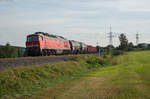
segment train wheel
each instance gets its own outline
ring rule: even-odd
[[[50,54],[51,54],[49,50],[46,52],[48,52],[47,55],[50,56]]]
[[[41,51],[40,56],[44,56],[43,53],[43,51]]]
[[[46,52],[44,52],[44,56],[46,56]]]
[[[52,55],[54,55],[54,51],[53,50],[51,51]]]
[[[57,55],[57,53],[58,52],[54,51],[54,55]]]
[[[42,54],[40,55],[45,56],[46,56],[46,51],[44,50],[42,50]]]
[[[45,50],[45,56],[48,56],[48,50]]]

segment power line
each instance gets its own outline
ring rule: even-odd
[[[108,33],[109,37],[108,35],[109,41],[109,45],[113,45],[113,38],[114,36],[112,31],[112,27],[110,25],[110,32]]]
[[[99,46],[99,42],[97,40],[97,46]]]
[[[101,56],[100,49],[99,42],[97,41],[98,52],[99,58]]]
[[[140,35],[137,31],[136,38],[136,43],[138,46],[139,42],[139,35]]]

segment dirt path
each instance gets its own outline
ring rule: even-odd
[[[150,99],[150,63],[149,58],[150,60],[149,52],[141,53],[131,53],[128,55],[121,56],[114,61],[118,61],[118,65],[104,67],[93,72],[82,75],[83,76],[74,80],[65,82],[66,83],[59,84],[41,92],[31,97],[23,97],[19,99]]]
[[[149,87],[149,83],[147,82],[145,83],[140,76],[140,75],[135,72],[130,68],[127,68],[130,70],[126,71],[124,67],[116,66],[111,66],[113,67],[108,67],[100,69],[94,72],[86,74],[81,77],[74,80],[65,82],[66,83],[59,84],[41,92],[31,97],[25,97],[25,96],[18,99],[150,99]]]
[[[97,75],[99,74],[95,74],[97,73],[95,72],[85,75],[83,75],[83,76],[75,80],[65,82],[65,83],[57,85],[42,92],[36,95],[31,98],[27,97],[23,97],[26,99],[26,98],[29,99],[103,99],[103,98],[100,93],[100,92],[104,90],[101,90],[105,83],[103,83],[111,77],[109,76],[102,76],[104,77]]]

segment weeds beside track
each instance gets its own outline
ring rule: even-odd
[[[25,95],[25,96],[28,95],[29,96],[37,92],[45,89],[58,83],[71,79],[73,79],[80,76],[82,74],[104,66],[105,64],[105,60],[102,59],[95,56],[91,56],[85,55],[87,56],[73,56],[69,58],[69,61],[52,64],[47,64],[39,66],[25,67],[18,68],[14,69],[10,69],[6,70],[0,72],[0,97],[5,99],[9,99],[20,96]]]

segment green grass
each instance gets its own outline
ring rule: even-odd
[[[58,97],[56,99],[150,99],[150,60],[149,62],[150,56],[150,51],[144,51],[142,52],[131,52],[115,57],[107,57],[107,60],[109,60],[109,64],[106,66],[98,69],[92,72],[83,74],[79,79],[76,79],[70,82],[66,82],[66,84],[60,84],[59,86],[55,86],[37,94],[32,97],[26,99],[55,99],[54,97]],[[96,62],[95,58],[93,62]],[[59,91],[59,90],[63,90],[64,91]],[[89,59],[92,60],[94,59]],[[87,62],[90,63],[92,62]],[[54,93],[51,92],[53,91]]]
[[[25,67],[21,68],[14,69],[10,69],[3,71],[0,72],[0,98],[5,99],[11,99],[16,97],[25,96],[30,96],[49,87],[53,86],[62,82],[73,79],[78,77],[82,74],[96,69],[102,67],[106,64],[105,60],[92,55],[90,56],[78,56],[70,57],[70,61],[57,63],[55,64],[47,64],[40,66]]]
[[[150,51],[142,51],[140,52],[131,52],[121,55],[114,57],[110,56],[105,59],[98,58],[95,56],[84,56],[70,57],[70,61],[51,65],[45,65],[41,67],[29,67],[3,71],[4,72],[0,72],[0,93],[1,97],[8,99],[12,97],[18,97],[18,99],[54,99],[53,96],[57,99],[72,99],[70,98],[77,99],[118,99],[150,99]],[[33,96],[34,97],[28,97]]]
[[[110,62],[111,63],[116,65],[114,65],[109,67],[105,67],[90,74],[90,76],[104,77],[109,78],[109,79],[104,82],[103,83],[103,87],[101,87],[101,90],[105,89],[106,92],[102,91],[100,95],[107,99],[150,99],[150,60],[149,62],[150,56],[150,51],[143,51],[141,52],[130,52],[125,54],[117,57],[113,57]]]

